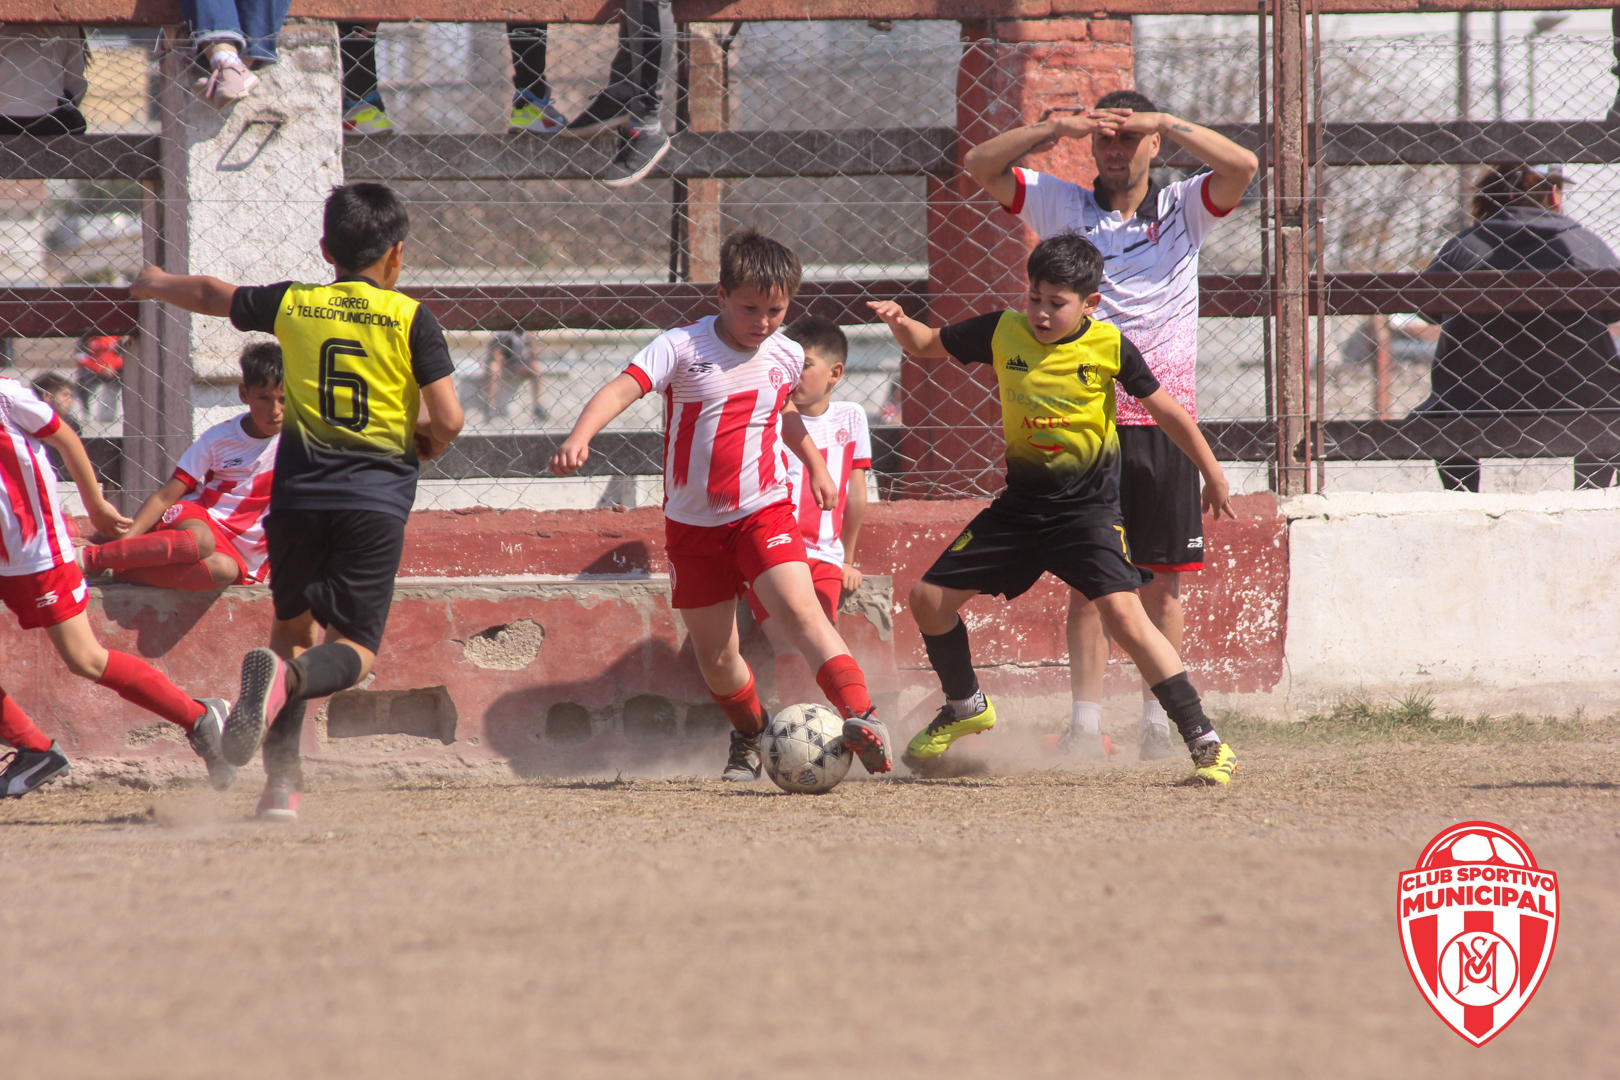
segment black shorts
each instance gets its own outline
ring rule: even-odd
[[[316,621],[374,652],[380,647],[394,594],[394,584],[403,550],[405,521],[394,515],[376,510],[293,510],[272,511],[265,523],[271,573],[270,582],[276,619],[286,621],[313,611]]]
[[[977,516],[925,573],[922,580],[944,588],[971,590],[1013,599],[1030,589],[1043,574],[1049,572],[1091,599],[1114,593],[1134,590],[1152,580],[1152,572],[1133,565],[1129,560],[1123,528],[1116,524],[1094,525],[1076,524],[1072,520],[1044,518],[1006,508],[999,498]]]
[[[1202,477],[1194,463],[1156,425],[1130,425],[1117,427],[1121,453],[1120,497],[1121,513],[1133,562],[1156,571],[1197,571],[1203,569],[1204,545],[1201,510]]]

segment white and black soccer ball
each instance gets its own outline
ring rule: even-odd
[[[760,751],[765,771],[780,788],[791,793],[819,794],[829,791],[843,779],[851,765],[853,754],[842,742],[843,719],[827,706],[812,703],[787,706],[773,716],[760,738]]]

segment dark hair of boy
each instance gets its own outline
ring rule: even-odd
[[[1103,276],[1104,262],[1101,253],[1089,240],[1077,233],[1067,232],[1050,238],[1039,243],[1032,252],[1026,264],[1027,277],[1032,286],[1042,283],[1060,288],[1071,289],[1082,297],[1098,292]]]
[[[814,349],[825,359],[833,363],[846,363],[848,355],[848,344],[847,337],[839,326],[831,320],[817,315],[803,315],[783,328],[784,335],[801,345],[807,352]]]
[[[1146,96],[1134,90],[1117,90],[1104,95],[1092,107],[1098,109],[1127,109],[1133,112],[1160,112],[1158,106]]]
[[[280,386],[283,382],[283,355],[281,345],[276,341],[250,343],[242,351],[239,357],[242,384],[250,388]]]
[[[73,384],[70,379],[55,372],[46,372],[31,380],[31,385],[37,394],[43,398],[48,398],[53,395],[72,388]]]
[[[328,253],[339,270],[352,272],[371,266],[396,244],[406,239],[409,232],[409,216],[403,200],[386,185],[368,182],[334,186],[326,200],[323,215],[323,239]]]
[[[730,234],[721,244],[719,285],[729,293],[742,286],[750,286],[766,296],[779,290],[790,298],[798,292],[802,277],[802,267],[799,259],[788,247],[751,228],[746,228]]]

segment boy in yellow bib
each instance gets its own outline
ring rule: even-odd
[[[266,528],[275,614],[270,647],[251,650],[243,659],[240,695],[225,722],[222,744],[225,759],[242,766],[263,743],[267,780],[258,815],[271,821],[296,819],[302,790],[299,744],[306,702],[354,686],[370,671],[381,644],[403,547],[405,525],[415,499],[419,459],[435,457],[460,432],[464,417],[452,382],[453,362],[433,312],[394,290],[401,273],[409,219],[404,203],[384,184],[359,183],[335,187],[325,203],[321,252],[337,273],[335,282],[320,285],[289,282],[240,288],[212,277],[171,275],[148,266],[130,287],[133,298],[163,300],[196,313],[229,318],[238,330],[274,333],[283,349],[286,414],[277,454]],[[316,644],[316,624],[325,628],[324,643]]]
[[[896,303],[870,303],[907,355],[991,364],[997,375],[1006,444],[1007,488],[949,546],[910,593],[910,607],[947,700],[933,721],[910,741],[903,761],[922,772],[958,737],[993,727],[996,713],[973,672],[967,628],[956,612],[980,592],[1015,599],[1049,571],[1096,604],[1106,628],[1132,658],[1189,747],[1198,781],[1225,785],[1230,779],[1236,756],[1213,729],[1175,651],[1148,618],[1136,592],[1153,574],[1130,563],[1119,505],[1119,443],[1115,427],[1115,383],[1140,400],[1167,436],[1192,459],[1205,480],[1202,501],[1205,512],[1232,514],[1227,483],[1206,442],[1185,410],[1162,389],[1135,346],[1111,325],[1093,320],[1104,263],[1096,247],[1076,233],[1046,239],[1034,249],[1026,265],[1030,287],[1023,310],[985,314],[937,331],[906,317]]]

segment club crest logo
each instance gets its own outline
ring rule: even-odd
[[[1554,950],[1560,906],[1556,874],[1539,867],[1527,845],[1512,832],[1496,824],[1475,821],[1455,825],[1435,836],[1423,851],[1415,868],[1400,874],[1397,911],[1404,952],[1413,979],[1441,1020],[1472,1044],[1482,1046],[1513,1021],[1538,989]]]
[[[1160,223],[1156,221],[1148,223],[1147,233],[1150,243],[1158,243],[1160,232]]]

